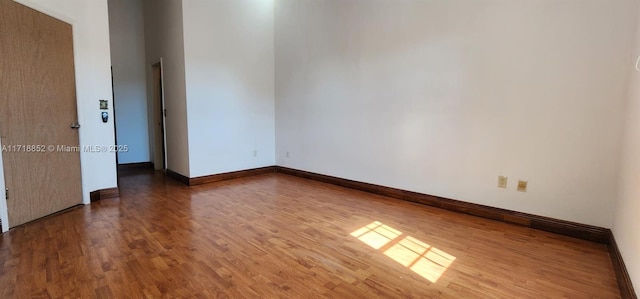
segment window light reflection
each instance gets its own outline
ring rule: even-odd
[[[378,221],[375,221],[352,232],[351,235],[374,249],[379,250],[384,254],[400,264],[433,283],[436,283],[438,280],[451,265],[455,261],[456,257],[417,239],[411,236],[405,235],[400,231],[384,224]]]

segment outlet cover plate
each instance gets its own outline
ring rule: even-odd
[[[502,188],[507,188],[508,177],[504,176],[498,176],[498,180],[497,187]]]
[[[517,191],[522,192],[527,192],[528,182],[529,181],[519,180],[518,182]]]

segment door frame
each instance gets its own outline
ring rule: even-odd
[[[159,91],[155,89],[155,84],[152,80],[151,87],[152,86],[151,102],[152,117],[151,121],[153,124],[152,128],[153,138],[153,157],[154,169],[166,171],[168,169],[167,154],[166,118],[166,110],[164,84],[164,71],[163,58],[162,57],[156,62],[151,64],[151,78],[155,81],[155,73],[156,67],[160,72],[160,101],[158,104],[155,98],[155,93]],[[158,132],[158,127],[156,124],[156,111],[155,107],[160,103],[160,108],[161,116],[160,120],[162,123],[161,128],[162,126],[161,132]],[[161,149],[162,153],[157,152],[156,144],[159,137],[161,138]],[[162,155],[162,167],[158,167],[161,165],[156,165],[157,158],[159,154]]]
[[[1,189],[0,196],[0,216],[2,229],[2,233],[9,231],[8,210],[7,203],[5,195],[7,194],[4,191],[6,187],[5,186],[4,172],[2,152],[1,150],[2,146],[2,138],[0,138],[0,191]]]

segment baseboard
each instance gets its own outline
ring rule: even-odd
[[[181,183],[185,184],[186,185],[190,185],[189,183],[190,179],[187,177],[183,175],[169,169],[166,169],[166,172],[165,172],[167,176],[176,180]]]
[[[192,186],[233,179],[247,177],[267,173],[271,173],[276,171],[276,166],[269,166],[265,167],[243,170],[230,172],[198,177],[193,178],[189,178],[173,171],[167,170],[167,175],[186,185]]]
[[[189,185],[197,185],[215,182],[220,181],[233,179],[252,176],[266,173],[270,173],[275,172],[275,166],[267,166],[269,167],[264,167],[230,172],[212,175],[197,177],[189,179]]]
[[[135,163],[118,164],[117,167],[119,171],[126,170],[134,170],[149,169],[153,169],[153,163],[151,162],[139,162]]]
[[[277,172],[345,187],[422,204],[471,215],[532,228],[604,244],[610,244],[610,229],[536,215],[503,209],[446,198],[388,187],[356,181],[300,170],[279,166],[269,166],[260,168],[237,171],[193,178],[189,178],[173,171],[167,170],[167,175],[186,185],[190,186],[250,176],[272,172]]]
[[[281,173],[318,181],[399,199],[418,203],[457,212],[481,217],[555,233],[576,238],[604,244],[609,244],[609,230],[605,228],[556,219],[508,210],[425,194],[356,181],[320,174],[278,166],[275,166],[276,171]]]
[[[612,264],[615,272],[618,285],[620,292],[621,298],[626,299],[636,299],[638,298],[633,287],[631,279],[627,270],[618,246],[615,240],[613,233],[609,229],[608,234],[609,232],[609,252]]]
[[[97,190],[90,192],[90,201],[93,202],[103,199],[105,199],[119,197],[119,188],[117,187],[113,187],[115,188],[110,188]]]

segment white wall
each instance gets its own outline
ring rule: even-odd
[[[146,72],[143,8],[142,0],[108,0],[109,14],[111,61],[113,69],[114,105],[116,116],[117,141],[119,145],[128,145],[128,151],[118,153],[118,160],[120,164],[150,161],[149,134],[149,126],[147,116]]]
[[[187,120],[187,111],[185,77],[185,68],[183,26],[182,0],[144,0],[145,45],[146,53],[147,89],[148,103],[152,103],[152,70],[151,65],[159,62],[161,57],[163,61],[164,88],[166,119],[167,168],[185,176],[189,177],[189,150]]]
[[[276,137],[278,165],[540,215],[611,228],[618,173],[617,159],[620,148],[625,89],[635,24],[636,1],[564,0],[452,0],[414,1],[359,0],[343,1],[281,0],[276,2]],[[516,179],[529,180],[529,191],[524,193],[515,192]],[[509,176],[508,190],[495,188],[498,174]]]
[[[274,105],[274,58],[273,5],[271,0],[191,0],[183,2],[186,76],[188,115],[190,176],[195,177],[226,172],[274,165],[275,134]]]
[[[109,99],[110,107],[109,114],[113,116],[112,105],[112,94],[110,68],[110,55],[108,13],[107,0],[16,0],[18,2],[69,23],[73,25],[73,31],[78,119],[82,126],[79,130],[80,145],[114,145],[114,130],[112,118],[106,123],[102,123],[99,107],[99,99]],[[117,187],[115,153],[102,153],[80,152],[81,161],[83,200],[85,204],[90,203],[89,192],[101,189]]]
[[[633,61],[628,61],[628,69],[633,73],[629,82],[629,89],[626,118],[624,140],[621,158],[620,192],[614,219],[613,232],[636,291],[640,290],[640,235],[640,137],[640,72],[632,70]],[[637,29],[635,40],[635,55],[640,55],[640,22]]]

